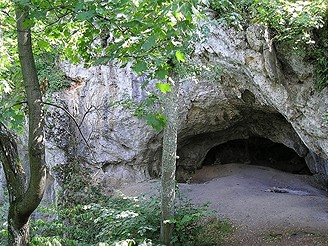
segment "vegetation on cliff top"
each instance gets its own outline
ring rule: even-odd
[[[275,1],[267,0],[210,0],[210,7],[216,11],[216,17],[219,22],[226,25],[235,27],[240,30],[247,28],[250,24],[259,23],[266,25],[270,28],[272,41],[278,44],[282,44],[288,49],[303,55],[307,61],[312,63],[315,67],[316,81],[316,88],[320,90],[328,85],[328,3],[324,0],[279,0]]]

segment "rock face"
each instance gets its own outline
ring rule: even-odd
[[[328,103],[327,88],[320,92],[313,90],[314,70],[310,64],[305,63],[302,59],[272,45],[267,28],[260,26],[251,26],[245,31],[237,31],[220,26],[211,26],[211,35],[205,44],[198,47],[195,62],[206,61],[222,70],[219,79],[184,82],[180,90],[180,119],[178,153],[178,177],[183,180],[188,173],[200,168],[208,152],[214,147],[232,140],[262,137],[277,143],[281,143],[295,151],[300,157],[304,158],[310,170],[326,186],[328,178],[328,124],[324,117],[328,111]],[[65,165],[74,159],[78,159],[81,164],[91,168],[93,179],[106,187],[111,187],[125,183],[141,181],[160,174],[161,143],[161,134],[156,132],[143,121],[131,116],[131,112],[122,106],[112,104],[116,101],[126,98],[141,102],[145,97],[147,92],[140,90],[144,78],[135,76],[129,67],[122,69],[109,65],[85,69],[81,66],[63,64],[63,71],[74,81],[69,89],[54,95],[54,100],[69,111],[74,118],[75,122],[63,111],[55,108],[49,109],[47,137],[47,159],[49,165],[54,166],[61,164]]]

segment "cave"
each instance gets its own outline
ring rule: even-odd
[[[231,163],[235,163],[269,167],[278,170],[294,174],[316,175],[315,162],[310,157],[311,153],[300,138],[290,123],[279,113],[248,108],[240,108],[239,115],[236,119],[226,120],[224,119],[211,125],[207,121],[207,125],[202,125],[202,128],[193,126],[193,131],[181,132],[178,144],[178,156],[176,177],[179,182],[185,182],[198,170],[207,165],[225,165]],[[200,129],[201,133],[195,134],[195,129]]]
[[[262,137],[248,137],[250,138],[232,140],[213,147],[208,151],[202,163],[202,166],[213,165],[222,165],[232,163],[242,163],[250,165],[263,166],[273,168],[278,170],[295,174],[303,174],[310,175],[311,173],[304,159],[297,154],[294,150],[281,143],[277,143]]]

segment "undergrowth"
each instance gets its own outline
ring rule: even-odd
[[[144,196],[136,197],[127,197],[122,195],[116,197],[108,198],[104,201],[66,208],[61,207],[45,208],[39,208],[38,213],[44,215],[40,217],[52,217],[52,220],[44,220],[40,219],[31,221],[31,240],[30,245],[40,246],[49,245],[64,246],[62,245],[77,246],[81,246],[100,245],[104,246],[115,245],[125,245],[129,246],[142,245],[162,245],[159,243],[160,225],[160,200],[157,196],[149,198]],[[175,217],[172,221],[176,227],[172,236],[172,245],[180,246],[207,245],[217,245],[232,232],[232,225],[226,221],[207,217],[212,214],[205,205],[200,207],[193,204],[184,198],[180,197],[176,204],[176,212]],[[3,223],[0,232],[0,245],[6,245],[7,236],[6,223]]]

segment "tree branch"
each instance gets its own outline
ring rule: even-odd
[[[58,108],[62,110],[72,119],[78,130],[82,138],[86,144],[90,151],[91,150],[92,150],[89,144],[83,134],[81,130],[80,126],[77,122],[74,116],[65,108],[59,105],[52,103],[47,102],[43,102],[43,104],[51,106]]]
[[[62,110],[71,118],[78,129],[79,132],[82,138],[86,144],[89,149],[92,150],[86,139],[83,134],[80,127],[83,121],[86,116],[91,110],[93,107],[93,106],[88,109],[88,110],[83,116],[82,121],[79,125],[78,123],[73,115],[65,108],[59,105],[53,103],[47,102],[42,102],[43,104],[48,105],[53,107],[58,108]],[[13,107],[18,105],[25,104],[28,102],[26,101],[20,101],[22,102],[18,102],[11,106]]]

